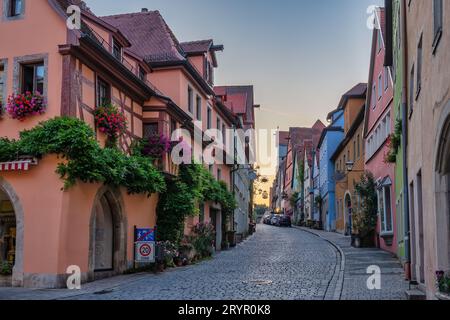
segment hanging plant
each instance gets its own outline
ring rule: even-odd
[[[120,135],[126,133],[127,127],[127,122],[125,117],[118,109],[115,105],[110,104],[106,104],[99,107],[95,110],[95,123],[100,132],[104,133],[108,138],[107,142],[107,146],[111,147],[116,145],[117,140]]]
[[[144,156],[148,156],[154,159],[162,159],[165,154],[170,153],[172,149],[178,142],[173,142],[167,137],[163,134],[155,134],[147,139],[143,140],[142,153]]]
[[[395,127],[395,131],[389,136],[387,144],[389,149],[388,153],[385,156],[385,163],[396,163],[398,151],[401,145],[402,127],[402,123],[401,119],[397,119]]]
[[[45,98],[38,92],[35,93],[27,92],[24,94],[14,94],[8,97],[8,101],[6,109],[8,114],[14,119],[18,120],[23,121],[26,117],[36,115],[40,115],[44,113],[46,108]]]

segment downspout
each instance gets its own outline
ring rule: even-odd
[[[401,21],[402,39],[403,39],[402,43],[403,67],[402,92],[402,133],[403,177],[404,222],[404,235],[405,257],[405,271],[407,279],[411,280],[411,261],[410,228],[409,203],[408,183],[407,148],[408,141],[407,136],[408,133],[407,128],[408,111],[407,100],[407,77],[408,73],[407,66],[408,49],[407,45],[408,41],[407,34],[406,0],[401,0],[402,12],[401,16],[404,18]]]

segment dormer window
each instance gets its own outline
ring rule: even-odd
[[[122,61],[122,55],[123,49],[121,45],[113,38],[113,44],[112,48],[113,52],[112,52],[114,56],[117,60]]]
[[[139,67],[139,76],[140,80],[145,81],[146,79],[147,74],[145,70],[140,65]]]

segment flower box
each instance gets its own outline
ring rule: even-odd
[[[39,115],[45,113],[46,105],[44,97],[38,92],[35,93],[27,92],[24,94],[14,94],[8,97],[8,102],[6,108],[7,113],[14,119],[21,121],[30,116]]]

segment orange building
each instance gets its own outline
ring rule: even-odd
[[[213,70],[217,65],[215,52],[224,49],[208,41],[180,44],[158,12],[145,12],[128,15],[100,18],[87,9],[82,1],[54,0],[21,0],[22,6],[13,9],[13,1],[0,1],[3,18],[0,22],[0,43],[7,44],[0,47],[0,99],[4,105],[9,94],[40,90],[46,101],[46,112],[20,121],[4,115],[0,119],[0,137],[18,138],[19,132],[35,127],[39,122],[62,116],[77,117],[95,129],[94,112],[101,102],[108,101],[117,106],[127,119],[128,129],[118,142],[123,153],[128,153],[134,141],[156,132],[169,136],[174,129],[183,128],[194,133],[194,119],[204,120],[201,125],[203,130],[214,127],[224,131],[231,127],[235,118],[226,108],[216,101],[213,90]],[[11,282],[14,286],[37,287],[65,287],[67,267],[73,265],[81,267],[83,282],[118,274],[131,267],[134,261],[134,227],[152,227],[156,225],[156,207],[159,195],[129,195],[126,189],[109,187],[98,183],[86,184],[80,182],[67,191],[61,191],[63,182],[55,172],[59,159],[55,156],[46,156],[38,161],[34,159],[0,164],[0,226],[8,226],[0,236],[8,236],[10,247],[2,247],[14,265]],[[67,6],[77,3],[81,8],[81,29],[67,29]],[[204,220],[214,222],[217,228],[222,229],[222,216],[219,205],[204,204]],[[215,165],[211,170],[218,179],[230,183],[230,165]],[[177,168],[166,155],[160,165],[167,178],[177,175]],[[186,233],[197,222],[199,218],[192,218],[187,222]],[[103,146],[106,138],[96,129],[97,138]],[[217,241],[221,243],[222,235],[219,230]],[[21,41],[17,41],[17,34],[21,34]]]
[[[344,129],[344,139],[338,147],[331,159],[335,164],[336,202],[336,230],[341,233],[352,235],[352,214],[358,212],[359,208],[359,202],[355,190],[355,185],[361,181],[361,176],[364,172],[365,157],[364,156],[364,143],[363,134],[365,103],[367,84],[359,84],[342,97],[338,110],[343,110],[345,122]]]

